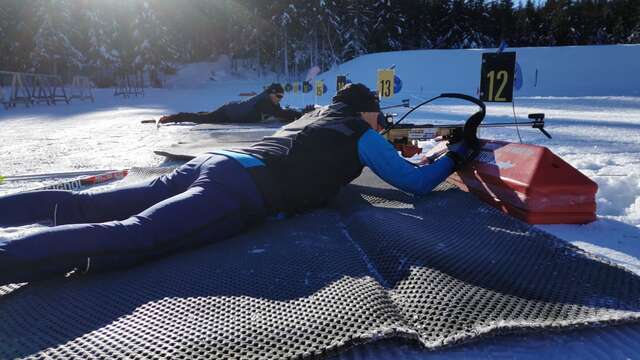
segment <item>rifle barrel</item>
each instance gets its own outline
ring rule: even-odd
[[[399,129],[404,128],[460,128],[464,126],[464,124],[445,124],[441,125],[435,124],[405,124],[398,127]],[[542,124],[541,122],[532,121],[530,122],[508,123],[494,123],[480,124],[479,127],[504,127],[520,125],[532,125],[530,126]]]

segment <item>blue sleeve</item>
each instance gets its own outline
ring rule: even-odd
[[[401,190],[418,195],[423,195],[428,193],[451,174],[454,168],[454,161],[447,157],[442,157],[432,164],[423,166],[416,166],[409,163],[400,156],[397,151],[390,143],[374,130],[370,129],[365,132],[360,138],[358,144],[359,155],[361,162],[386,182]]]

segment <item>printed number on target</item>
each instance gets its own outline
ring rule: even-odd
[[[394,70],[384,69],[386,70],[378,70],[377,87],[377,92],[380,98],[388,98],[393,97],[394,93],[394,78],[395,74]]]
[[[504,52],[502,53],[482,53],[482,59],[480,89],[480,100],[487,102],[511,102],[513,99],[513,90],[516,56],[516,52]]]

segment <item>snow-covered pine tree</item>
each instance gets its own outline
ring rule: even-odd
[[[158,86],[159,76],[159,71],[166,71],[173,68],[177,55],[170,43],[167,28],[162,25],[148,1],[142,1],[138,6],[137,15],[132,25],[133,29],[132,37],[134,43],[132,68],[138,71],[149,71],[151,81],[153,86]]]
[[[293,55],[294,69],[301,73],[305,72],[309,67],[320,64],[318,44],[323,29],[326,18],[322,1],[314,0],[312,1],[300,2],[288,4],[285,10],[291,22],[287,25],[288,45]]]
[[[475,48],[492,46],[493,42],[491,38],[480,31],[473,28],[474,22],[474,13],[471,8],[467,7],[464,0],[452,0],[451,7],[445,21],[448,23],[445,28],[448,31],[438,39],[438,43],[445,48],[454,48],[458,49],[465,48]]]
[[[485,1],[481,0],[468,0],[466,7],[466,33],[465,48],[485,48],[496,47],[499,43],[496,38],[490,35],[490,25],[497,21],[491,17],[485,5]]]
[[[5,39],[9,40],[0,42],[0,69],[6,69],[9,61],[10,41],[8,36],[9,28],[9,20],[8,13],[6,9],[0,6],[0,39]]]
[[[32,70],[36,71],[56,74],[60,73],[68,68],[80,68],[83,64],[85,60],[83,55],[74,47],[70,40],[73,29],[73,20],[70,15],[71,4],[69,0],[40,0],[36,3],[36,21],[38,29],[34,39],[35,45],[30,55]]]
[[[255,28],[255,24],[257,20],[254,15],[255,11],[235,1],[224,2],[225,6],[226,21],[228,21],[226,35],[222,37],[228,44],[228,55],[237,58],[251,58],[255,57],[255,37],[257,34]],[[233,34],[233,36],[228,35]]]
[[[368,46],[370,38],[370,30],[374,16],[373,12],[368,3],[357,0],[334,0],[326,2],[331,16],[330,20],[335,30],[340,36],[340,41],[342,50],[341,55],[343,61],[365,54],[369,52]]]
[[[85,15],[87,19],[87,25],[88,47],[86,54],[87,58],[87,64],[96,69],[109,69],[119,66],[120,62],[120,54],[114,47],[115,36],[117,33],[117,27],[116,20],[97,3],[95,6],[88,9]]]
[[[425,0],[421,0],[419,1],[399,1],[393,4],[397,7],[396,12],[403,15],[404,20],[403,33],[399,38],[401,43],[400,45],[402,49],[413,49],[432,48],[428,34],[431,33],[430,25],[426,19],[428,14]]]
[[[426,15],[425,19],[425,23],[428,24],[428,30],[426,35],[430,44],[432,45],[432,48],[448,48],[447,37],[449,30],[453,25],[454,20],[450,19],[451,6],[450,1],[444,1],[430,0],[426,2],[425,11]]]
[[[635,44],[640,43],[640,2],[639,2],[635,4],[634,12],[634,16],[636,20],[636,24],[635,26],[631,31],[628,37],[627,38],[627,43]]]
[[[372,5],[373,15],[373,22],[371,38],[370,50],[378,52],[400,50],[402,45],[402,38],[405,34],[406,24],[404,15],[398,11],[396,1],[392,0],[379,0]]]
[[[516,27],[518,36],[515,40],[514,46],[534,46],[540,43],[540,35],[542,27],[542,20],[540,17],[533,0],[527,0],[524,7],[519,9],[517,17]]]
[[[516,19],[514,13],[514,4],[512,0],[499,0],[496,8],[495,19],[499,24],[500,26],[498,38],[498,43],[505,41],[510,44],[514,43],[516,31]]]
[[[573,2],[570,0],[548,0],[543,8],[543,15],[546,19],[549,27],[545,43],[550,46],[576,45],[580,34],[577,34],[575,24],[576,19],[573,13]]]
[[[282,37],[282,49],[275,49],[282,54],[283,64],[283,72],[286,79],[288,80],[290,76],[289,71],[290,42],[289,37],[289,27],[292,21],[291,17],[289,14],[289,7],[287,6],[277,15],[273,17],[274,23],[281,29]]]

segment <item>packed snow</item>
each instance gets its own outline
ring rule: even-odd
[[[520,126],[519,135],[514,127],[482,129],[479,137],[528,143],[547,147],[597,183],[597,221],[586,225],[540,225],[542,229],[640,275],[640,99],[637,88],[639,73],[640,46],[608,47],[576,47],[515,50],[527,54],[521,59],[525,81],[521,92],[516,92],[514,104],[488,104],[486,122],[511,122],[516,114],[519,121],[526,121],[528,113],[541,112],[546,114],[547,129],[554,138],[548,140],[538,130]],[[244,80],[233,77],[224,59],[216,63],[202,63],[183,67],[176,77],[167,80],[168,89],[145,89],[145,96],[124,98],[113,96],[113,89],[95,89],[95,102],[74,100],[71,104],[23,106],[0,112],[0,176],[9,176],[103,169],[123,169],[139,166],[167,165],[166,161],[151,151],[194,137],[192,127],[185,125],[157,127],[140,121],[182,111],[205,111],[214,109],[226,102],[241,99],[240,93],[261,91],[266,83],[283,79],[271,78]],[[413,105],[442,92],[462,92],[475,95],[479,70],[480,51],[443,51],[376,54],[362,57],[318,76],[329,85],[329,94],[319,97],[309,94],[286,94],[283,104],[298,107],[313,103],[323,105],[328,103],[334,91],[336,74],[349,73],[350,80],[375,87],[375,70],[396,63],[396,72],[403,80],[405,88],[391,100],[385,100],[384,104],[393,104],[408,97]],[[460,123],[476,109],[473,105],[452,101],[441,101],[415,111],[405,122],[430,123]],[[514,347],[520,341],[545,347],[550,355],[572,341],[582,344],[590,335],[577,341],[569,333],[561,341],[545,339],[545,335],[492,341],[493,348]],[[57,179],[43,178],[38,180],[6,181],[0,185],[0,196],[48,184]],[[587,71],[595,71],[595,64],[603,61],[616,69],[599,85],[602,73],[593,74],[590,82],[579,78]],[[530,85],[534,62],[538,74],[544,74],[548,89]],[[636,65],[627,76],[617,67],[629,65],[629,55]],[[485,356],[481,346],[474,345],[466,355]],[[572,69],[561,60],[567,58],[583,60]],[[557,74],[550,74],[554,60],[562,65]],[[0,235],[15,235],[16,229],[0,229]],[[211,81],[212,70],[220,75]],[[630,351],[639,355],[640,347]],[[467,69],[475,62],[473,71]],[[395,109],[401,115],[405,110]]]

